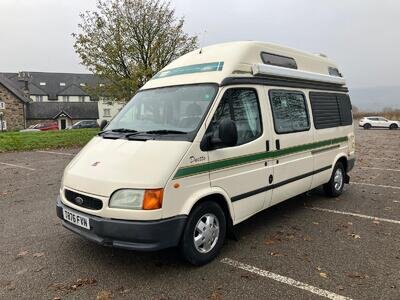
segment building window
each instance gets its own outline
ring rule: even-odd
[[[37,95],[36,97],[36,101],[39,102],[43,102],[43,96],[41,96]]]
[[[309,122],[307,106],[304,94],[300,92],[287,91],[283,90],[270,90],[269,95],[273,115],[275,132],[279,134],[303,131],[309,130],[310,126],[310,122]]]
[[[66,83],[64,82],[60,82],[60,86],[66,86]]]
[[[261,117],[258,98],[255,90],[247,88],[233,88],[226,91],[214,114],[213,118],[209,127],[206,132],[214,135],[218,135],[218,128],[221,121],[225,119],[231,119],[236,123],[238,135],[237,145],[245,144],[254,140],[261,136],[262,132]]]
[[[69,96],[63,96],[63,102],[69,102]]]
[[[111,110],[109,108],[105,108],[104,111],[104,117],[111,117]]]
[[[79,96],[79,102],[85,102],[85,96]]]
[[[40,82],[40,86],[46,86],[46,82]]]
[[[5,109],[5,102],[0,102],[0,109]]]

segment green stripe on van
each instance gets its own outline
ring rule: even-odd
[[[173,76],[186,74],[197,73],[205,72],[222,71],[224,63],[223,61],[219,62],[214,62],[201,64],[197,64],[180,67],[175,68],[163,71],[161,71],[155,75],[152,79],[156,79]]]
[[[173,179],[176,179],[199,174],[207,172],[231,167],[250,163],[265,159],[278,158],[287,155],[312,150],[319,148],[336,144],[347,141],[349,139],[346,137],[341,137],[339,138],[326,140],[313,143],[306,144],[290,147],[284,149],[266,152],[257,153],[241,156],[220,160],[212,162],[179,168],[175,175]]]

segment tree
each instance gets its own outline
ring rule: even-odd
[[[152,76],[172,61],[182,55],[197,48],[197,36],[191,36],[183,31],[184,18],[177,18],[174,10],[169,3],[158,0],[98,0],[97,11],[87,11],[81,14],[81,22],[78,26],[81,32],[72,34],[75,40],[74,47],[82,62],[89,70],[101,78],[106,84],[88,90],[95,96],[106,96],[113,100],[120,101],[128,101],[140,87],[144,85]]]

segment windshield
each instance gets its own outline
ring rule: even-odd
[[[211,102],[214,98],[217,91],[217,86],[213,84],[203,84],[199,85],[187,85],[159,88],[141,91],[134,96],[110,123],[105,130],[133,130],[139,132],[157,132],[166,134],[176,132],[188,133],[196,130],[199,126]]]

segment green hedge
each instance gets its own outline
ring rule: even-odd
[[[70,130],[31,132],[0,132],[0,152],[19,151],[39,150],[74,147],[80,147],[84,145],[94,136],[98,133],[99,129],[74,129]]]

